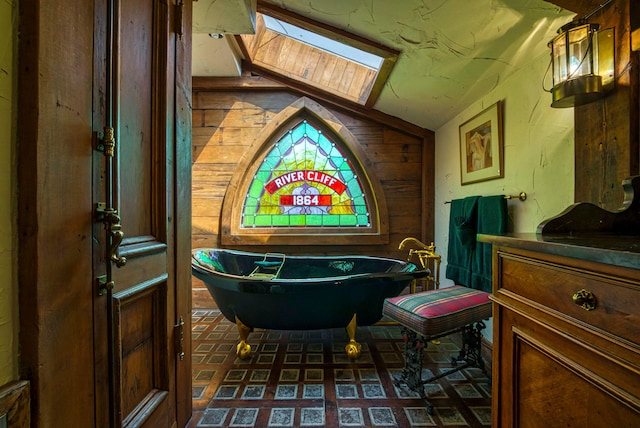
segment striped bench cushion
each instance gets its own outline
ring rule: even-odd
[[[489,293],[459,285],[455,285],[450,287],[384,299],[383,314],[417,333],[426,337],[438,335],[490,317],[492,313],[491,303],[489,299]]]

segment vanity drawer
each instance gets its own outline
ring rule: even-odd
[[[498,275],[497,291],[503,289],[536,303],[538,308],[565,320],[586,326],[589,330],[601,330],[633,343],[637,342],[640,335],[640,278],[637,270],[628,269],[623,276],[614,274],[594,263],[571,266],[562,262],[572,259],[556,258],[545,259],[531,256],[525,252],[517,253],[498,251]],[[589,296],[593,296],[595,308],[587,311],[574,301],[574,295],[582,291]]]

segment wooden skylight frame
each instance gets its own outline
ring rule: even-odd
[[[255,35],[240,35],[235,37],[245,58],[243,69],[254,72],[284,83],[310,94],[320,94],[331,100],[339,99],[370,109],[375,103],[399,56],[400,52],[358,36],[263,2],[258,2]],[[330,53],[267,28],[263,19],[262,14],[328,38],[377,56],[381,59],[381,66],[376,70],[352,60]]]

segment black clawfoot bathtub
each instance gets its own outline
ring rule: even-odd
[[[430,272],[419,268],[411,262],[387,258],[364,256],[298,256],[270,253],[263,254],[223,249],[205,248],[192,251],[192,271],[194,276],[203,280],[223,315],[238,326],[241,338],[237,351],[239,357],[244,358],[250,354],[250,347],[246,342],[246,337],[253,328],[284,330],[304,330],[346,327],[351,340],[347,348],[348,355],[356,359],[359,354],[359,347],[354,338],[356,325],[371,325],[382,319],[382,306],[385,298],[396,296],[415,279],[428,276]]]

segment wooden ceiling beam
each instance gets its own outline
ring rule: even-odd
[[[328,104],[335,108],[367,119],[374,120],[408,134],[423,138],[434,135],[432,131],[374,109],[369,109],[356,103],[350,102],[331,94],[325,93],[309,86],[261,68],[254,66],[243,61],[243,69],[248,73],[258,74],[258,76],[228,77],[192,77],[193,91],[222,91],[245,90],[261,90],[265,91],[286,90],[297,92]]]

